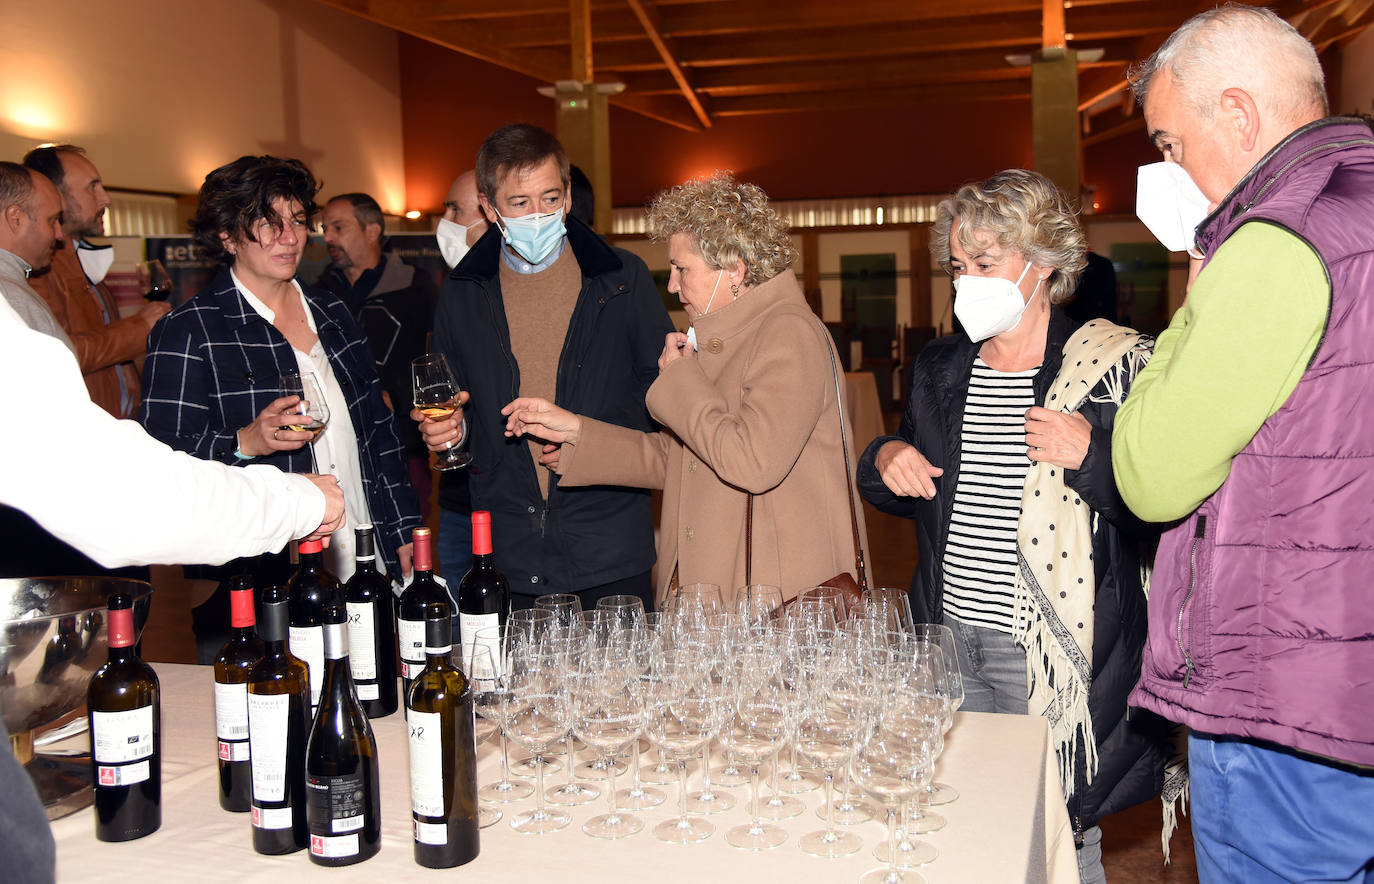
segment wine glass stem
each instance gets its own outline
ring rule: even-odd
[[[567,749],[566,758],[567,773],[565,791],[572,793],[574,790],[574,774],[573,769],[574,765],[573,758],[573,739],[570,734],[565,741]]]
[[[616,760],[613,752],[609,754],[607,768],[609,807],[609,816],[613,822],[617,814],[615,777],[616,775]]]
[[[688,818],[687,807],[687,761],[686,757],[680,757],[677,762],[680,782],[680,823],[685,824]]]
[[[897,816],[897,809],[889,805],[887,809],[887,816],[889,847],[889,880],[901,880],[897,875],[897,867],[898,845],[896,820]]]
[[[781,765],[781,756],[774,756],[770,777],[770,789],[772,793],[772,798],[770,798],[770,802],[779,797],[779,772]]]
[[[756,761],[750,765],[751,785],[751,806],[752,828],[757,831],[761,826],[760,788],[760,774],[759,765]]]
[[[510,784],[510,772],[508,752],[508,742],[505,729],[501,727],[500,732],[501,755],[502,761],[502,774],[501,783],[508,787]]]
[[[824,773],[824,805],[826,809],[826,819],[827,831],[825,840],[829,842],[835,839],[834,807],[832,801],[834,772],[833,768],[825,768]]]
[[[536,806],[534,819],[543,819],[545,815],[544,806],[544,766],[542,753],[536,752],[534,756],[534,760],[536,767]]]
[[[638,737],[632,744],[633,778],[630,794],[636,798],[643,797],[643,789],[640,777],[640,771],[641,755]]]
[[[710,800],[711,792],[710,767],[711,767],[711,742],[709,739],[703,747],[703,768],[702,787],[701,791],[703,800]]]

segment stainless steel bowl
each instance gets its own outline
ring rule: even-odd
[[[110,595],[121,592],[132,597],[136,632],[140,635],[150,611],[152,586],[143,581],[82,577],[39,577],[0,580],[0,711],[16,755],[24,762],[52,817],[89,804],[89,761],[51,758],[32,754],[32,732],[59,720],[83,706],[91,674],[108,658],[107,603]]]

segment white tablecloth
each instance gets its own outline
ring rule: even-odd
[[[419,880],[437,876],[413,863],[405,731],[401,712],[372,723],[379,745],[382,780],[383,846],[377,857],[357,865],[331,869],[315,866],[304,851],[280,858],[258,855],[251,847],[248,815],[223,812],[218,805],[211,667],[157,664],[163,691],[163,826],[157,833],[133,842],[109,844],[96,841],[91,809],[54,822],[59,882],[288,882],[315,880],[338,882]],[[1074,884],[1078,881],[1070,826],[1058,783],[1052,774],[1047,725],[1039,718],[960,713],[937,771],[938,778],[961,791],[958,801],[936,809],[950,821],[945,829],[924,837],[941,851],[938,860],[920,870],[930,884],[1006,884],[1023,881]],[[677,789],[669,785],[666,805],[639,813],[648,824],[643,832],[613,843],[589,837],[579,829],[585,820],[604,811],[605,799],[572,809],[573,824],[559,833],[526,837],[509,829],[511,812],[526,809],[533,799],[502,807],[506,818],[481,833],[481,855],[472,863],[451,871],[472,882],[656,882],[854,882],[863,872],[880,866],[870,852],[885,836],[885,827],[874,821],[850,828],[866,842],[861,853],[834,861],[804,855],[796,844],[802,835],[823,826],[814,813],[821,792],[807,794],[808,813],[783,823],[790,836],[781,847],[757,855],[738,850],[726,843],[723,830],[746,820],[747,787],[732,790],[740,802],[736,810],[708,817],[718,831],[704,843],[682,846],[659,843],[648,829],[675,813]],[[494,744],[481,747],[480,782],[493,779],[498,765]],[[561,782],[562,772],[548,778],[548,786]]]

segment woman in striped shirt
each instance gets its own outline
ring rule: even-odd
[[[1125,717],[1127,695],[1139,674],[1145,607],[1140,568],[1145,530],[1119,499],[1111,471],[1110,440],[1114,414],[1153,344],[1149,338],[1099,319],[1078,327],[1056,306],[1070,299],[1086,261],[1086,241],[1076,214],[1054,185],[1038,173],[1012,169],[966,187],[940,205],[930,241],[936,258],[955,280],[955,312],[966,333],[932,342],[916,359],[906,413],[898,435],[874,439],[861,459],[857,478],[863,496],[880,509],[915,520],[920,556],[910,592],[917,618],[952,627],[966,693],[965,710],[1044,715],[1051,721],[1084,881],[1103,881],[1097,819],[1156,793],[1162,757],[1155,731]]]

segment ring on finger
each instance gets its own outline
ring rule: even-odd
[[[279,433],[279,428],[273,431],[273,438],[275,441],[279,441],[278,435]]]

